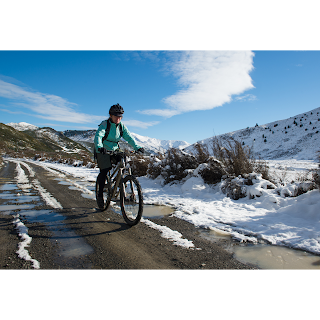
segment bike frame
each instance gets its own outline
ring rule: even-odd
[[[116,191],[120,185],[121,179],[123,176],[123,174],[126,169],[128,170],[128,174],[131,175],[131,169],[130,167],[126,168],[126,161],[123,157],[120,162],[117,164],[112,173],[112,174],[109,172],[110,183],[111,185],[114,180],[115,182],[115,183],[112,190],[111,200],[112,199],[119,195],[120,189],[119,190],[117,194]],[[130,180],[131,188],[133,188],[132,182]],[[124,190],[123,190],[124,192],[126,191]]]

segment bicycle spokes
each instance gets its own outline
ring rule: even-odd
[[[129,225],[133,225],[139,222],[141,218],[143,207],[143,200],[142,196],[141,187],[137,179],[133,176],[130,175],[125,177],[123,181],[123,185],[121,193],[121,202],[120,202],[123,215],[124,219]]]

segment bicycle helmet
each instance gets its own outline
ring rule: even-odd
[[[122,116],[124,112],[123,108],[119,105],[119,103],[116,104],[111,106],[109,112],[110,115],[121,116]]]

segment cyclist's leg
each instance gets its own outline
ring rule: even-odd
[[[105,186],[105,182],[106,180],[107,174],[111,168],[111,167],[108,168],[100,169],[100,172],[97,178],[98,184],[98,197],[103,197],[103,191]]]
[[[97,156],[97,161],[100,172],[97,178],[99,187],[99,196],[102,196],[103,190],[105,183],[106,177],[108,172],[111,168],[112,167],[110,155],[108,154],[102,154],[98,153]]]

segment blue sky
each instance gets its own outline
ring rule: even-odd
[[[41,127],[49,126],[57,130],[78,129],[95,129],[103,119],[107,118],[111,104],[120,103],[125,111],[123,121],[131,131],[144,136],[168,140],[184,140],[190,143],[215,135],[290,117],[297,114],[311,110],[320,106],[320,51],[208,51],[82,51],[11,51],[1,50],[0,55],[0,122],[4,123],[24,121]]]

